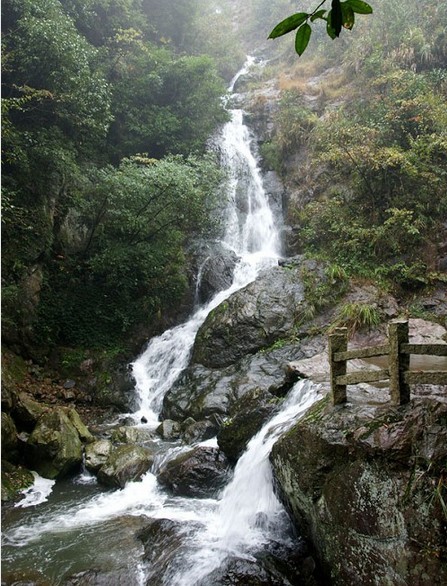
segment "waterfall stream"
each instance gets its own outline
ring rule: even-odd
[[[218,498],[209,499],[171,497],[158,483],[153,471],[146,473],[140,482],[130,482],[121,490],[105,490],[95,483],[78,480],[56,483],[50,496],[44,495],[41,504],[25,509],[15,508],[4,532],[3,571],[37,571],[53,584],[63,584],[66,577],[86,569],[101,568],[113,573],[114,569],[127,567],[127,580],[126,584],[151,584],[151,566],[142,562],[142,545],[130,537],[132,525],[128,518],[170,519],[188,527],[181,546],[174,554],[164,576],[157,576],[157,583],[175,586],[208,585],[207,576],[231,557],[253,559],[253,555],[268,542],[288,541],[290,528],[287,514],[274,493],[268,456],[275,441],[317,399],[317,389],[309,382],[300,382],[292,389],[280,410],[251,441],[236,467],[230,481]],[[231,119],[222,130],[219,141],[222,163],[229,169],[230,183],[223,245],[236,253],[238,260],[232,285],[194,312],[188,321],[151,340],[144,352],[132,365],[139,407],[132,416],[135,425],[152,429],[157,426],[164,396],[187,365],[197,331],[210,312],[234,292],[254,280],[261,269],[276,265],[280,254],[280,241],[256,159],[252,151],[250,133],[244,124],[242,110],[230,110]],[[231,92],[239,76],[244,74],[253,62],[250,58],[229,87]],[[171,445],[160,449],[163,458],[170,458]]]

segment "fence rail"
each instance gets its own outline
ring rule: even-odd
[[[447,356],[447,344],[409,344],[408,339],[408,321],[394,321],[389,324],[388,335],[389,343],[361,349],[347,350],[348,334],[347,328],[336,328],[329,338],[329,358],[331,374],[331,389],[332,401],[334,405],[345,403],[347,399],[347,385],[375,382],[389,379],[391,402],[398,405],[408,403],[410,399],[410,384],[428,384],[447,385],[447,371],[410,371],[410,358],[411,354],[418,355]],[[354,359],[369,358],[379,356],[388,356],[388,368],[377,370],[364,370],[347,374],[347,362]]]

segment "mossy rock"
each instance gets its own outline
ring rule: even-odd
[[[98,481],[107,486],[118,488],[124,488],[127,482],[140,480],[144,473],[148,471],[153,463],[153,456],[150,450],[140,446],[127,444],[115,447],[110,453],[105,464],[98,470]]]
[[[235,463],[245,450],[250,439],[261,429],[264,424],[272,415],[276,409],[278,404],[278,400],[268,392],[260,389],[253,389],[236,402],[231,411],[234,416],[225,424],[220,429],[217,437],[219,447],[231,462]]]
[[[2,460],[1,465],[1,498],[2,502],[11,501],[18,499],[20,492],[31,486],[34,482],[34,476],[30,471],[23,467],[14,465],[7,461]]]
[[[1,415],[1,445],[2,459],[12,462],[17,461],[18,455],[18,445],[17,430],[14,422],[12,418],[9,414],[2,412]]]
[[[26,447],[26,454],[29,465],[43,477],[53,479],[65,476],[82,463],[83,448],[78,431],[63,408],[57,408],[42,415],[28,440]]]

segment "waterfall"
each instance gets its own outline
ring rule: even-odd
[[[196,334],[209,313],[233,293],[253,281],[261,269],[276,265],[280,254],[280,238],[263,184],[258,163],[253,153],[251,135],[243,120],[243,113],[241,109],[230,110],[230,121],[225,125],[215,143],[221,155],[222,164],[229,172],[229,182],[226,207],[224,214],[226,227],[222,243],[227,248],[235,252],[238,258],[232,285],[228,289],[217,294],[210,302],[196,310],[187,322],[166,331],[161,335],[151,340],[143,353],[132,365],[139,405],[139,409],[134,415],[135,422],[143,419],[155,427],[162,405],[163,397],[187,365]],[[229,90],[231,93],[238,78],[247,72],[253,61],[250,56],[243,68],[232,80]]]
[[[52,584],[60,584],[63,577],[86,568],[106,567],[110,571],[128,569],[128,579],[139,585],[151,582],[151,568],[141,562],[141,545],[127,541],[128,550],[122,544],[120,531],[113,524],[124,516],[134,518],[168,519],[190,525],[182,545],[162,578],[157,576],[157,583],[175,586],[207,585],[207,576],[232,556],[250,559],[266,543],[287,541],[288,516],[274,493],[268,456],[275,441],[317,398],[317,388],[309,382],[300,382],[294,387],[280,410],[249,443],[247,450],[238,462],[231,480],[218,499],[205,499],[172,497],[159,486],[154,472],[160,463],[181,448],[171,448],[158,456],[153,470],[145,474],[140,482],[129,482],[122,490],[106,491],[88,482],[77,483],[75,493],[72,485],[56,484],[53,495],[39,506],[27,517],[20,518],[4,532],[3,562],[18,571],[22,568],[42,569]],[[188,321],[151,340],[142,354],[132,365],[139,405],[138,411],[133,416],[136,424],[154,427],[159,423],[158,418],[164,396],[187,365],[197,332],[209,313],[233,293],[253,281],[261,269],[276,265],[280,254],[279,236],[252,146],[252,137],[244,124],[242,110],[230,110],[231,119],[223,128],[217,142],[222,161],[229,171],[229,189],[224,217],[226,221],[222,244],[236,253],[238,260],[232,285],[195,311]],[[232,93],[236,80],[247,71],[254,60],[250,59],[229,86]]]

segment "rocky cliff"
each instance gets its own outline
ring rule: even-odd
[[[447,450],[447,397],[445,387],[413,386],[411,403],[401,407],[391,406],[387,401],[387,390],[364,387],[348,387],[348,404],[332,407],[327,397],[315,405],[297,425],[277,442],[272,451],[271,460],[279,490],[288,506],[300,532],[309,540],[329,582],[341,586],[367,585],[414,586],[446,584],[447,578],[447,510],[446,506],[447,480],[446,466]],[[299,370],[318,372],[314,359],[294,366]],[[428,324],[416,319],[412,329],[415,340]]]

